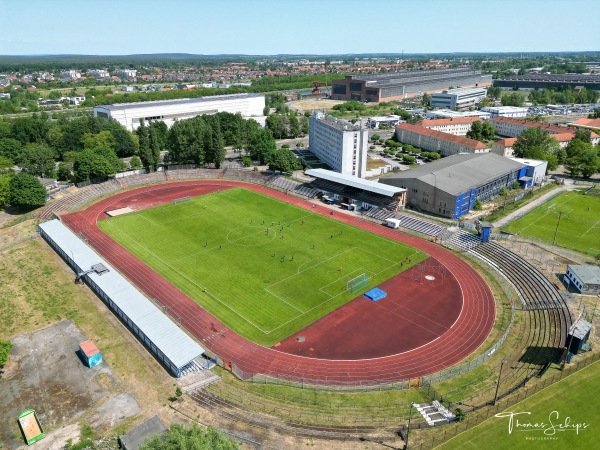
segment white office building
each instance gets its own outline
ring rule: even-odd
[[[368,147],[368,130],[363,128],[360,122],[356,124],[327,115],[319,111],[315,111],[310,119],[309,150],[313,153],[324,163],[330,166],[333,171],[352,176],[364,178],[366,174],[366,166]]]
[[[265,105],[265,97],[261,94],[233,94],[189,99],[158,101],[98,106],[94,107],[94,116],[114,119],[131,131],[138,128],[141,120],[148,122],[154,120],[164,121],[170,127],[177,120],[189,119],[200,115],[213,114],[220,112],[226,112],[234,114],[239,113],[245,118],[253,118],[262,125],[266,122],[263,113]]]
[[[450,109],[459,108],[465,108],[477,105],[482,99],[486,97],[487,91],[483,88],[461,88],[459,89],[455,89],[445,90],[440,93],[431,94],[430,99],[430,106]]]
[[[491,118],[500,117],[523,118],[527,117],[528,108],[524,107],[504,106],[500,106],[496,107],[487,107],[481,108],[481,111],[490,112]]]

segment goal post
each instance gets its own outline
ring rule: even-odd
[[[355,293],[361,289],[369,284],[369,280],[366,274],[364,273],[354,278],[353,278],[347,282],[347,288],[351,293]]]
[[[187,196],[185,197],[184,197],[173,200],[173,205],[177,205],[178,203],[187,202],[185,201],[189,201],[193,198],[191,196]]]

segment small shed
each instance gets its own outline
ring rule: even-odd
[[[45,434],[36,413],[34,409],[29,409],[22,412],[18,417],[18,422],[27,445],[30,445],[44,438]]]
[[[480,237],[481,237],[482,242],[488,242],[493,226],[494,225],[489,222],[483,221],[480,221],[476,222],[476,228]]]
[[[102,363],[102,355],[97,347],[90,339],[81,343],[80,344],[80,349],[81,355],[85,361],[88,367],[91,368],[101,363]]]
[[[568,264],[564,280],[568,287],[572,284],[576,290],[583,294],[590,295],[600,294],[600,267],[593,265],[576,265]]]
[[[578,354],[584,344],[588,341],[592,325],[588,321],[580,319],[573,326],[570,330],[568,336],[569,348],[569,352],[575,355]]]

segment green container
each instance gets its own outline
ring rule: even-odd
[[[46,437],[40,422],[34,409],[29,409],[22,412],[18,417],[18,422],[27,445],[30,445]]]

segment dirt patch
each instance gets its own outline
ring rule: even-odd
[[[308,111],[316,109],[321,109],[328,110],[332,109],[335,105],[339,104],[344,103],[344,101],[332,100],[323,99],[321,100],[311,100],[299,101],[293,104],[293,107],[299,110]]]
[[[125,419],[132,417],[140,413],[141,410],[138,404],[130,394],[121,394],[108,398],[88,419],[89,424],[94,428],[111,428]]]
[[[83,416],[90,408],[107,394],[106,390],[96,382],[96,376],[101,373],[114,378],[112,372],[105,362],[91,369],[85,367],[77,354],[79,343],[87,338],[69,321],[63,321],[57,324],[30,334],[21,335],[13,339],[14,346],[10,356],[15,367],[6,373],[0,386],[0,441],[6,442],[10,448],[15,448],[22,444],[19,433],[15,433],[16,418],[21,411],[30,408],[35,409],[43,427],[47,430],[63,426]]]

